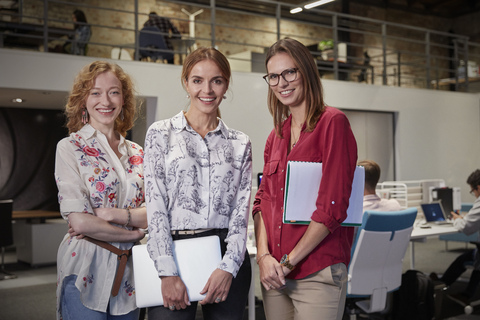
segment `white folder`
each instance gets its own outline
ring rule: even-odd
[[[218,236],[212,236],[193,238],[173,241],[174,258],[179,272],[180,277],[186,286],[190,301],[200,301],[206,296],[199,293],[204,287],[213,271],[217,268],[222,258],[221,255],[220,240]],[[133,267],[135,284],[135,291],[137,307],[141,308],[146,307],[163,305],[163,298],[161,288],[161,280],[159,277],[153,261],[150,257],[146,245],[137,245],[132,248]]]
[[[287,172],[284,202],[284,215],[283,219],[284,223],[299,224],[308,224],[311,220],[311,215],[316,209],[316,203],[322,176],[322,163],[316,162],[288,161],[287,166]],[[354,177],[352,184],[352,190],[349,199],[349,205],[347,211],[347,219],[341,224],[344,226],[356,226],[361,225],[363,214],[363,200],[365,177],[364,167],[360,166],[356,166]]]

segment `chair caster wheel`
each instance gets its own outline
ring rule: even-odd
[[[469,305],[468,305],[464,307],[464,311],[466,315],[468,315],[472,314],[473,310],[473,307]]]

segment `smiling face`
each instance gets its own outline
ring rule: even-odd
[[[303,78],[300,72],[297,70],[297,76],[295,80],[291,82],[285,81],[281,75],[280,77],[278,85],[270,87],[279,101],[283,104],[291,108],[300,107],[305,107],[305,99],[303,91]],[[267,70],[268,74],[280,74],[286,70],[296,68],[294,61],[287,53],[281,52],[271,57],[267,64]]]
[[[99,130],[106,129],[114,129],[115,120],[119,115],[122,109],[123,103],[122,85],[119,79],[113,74],[115,73],[109,71],[100,74],[96,77],[93,88],[90,91],[85,103],[89,114],[89,123],[95,128]]]
[[[185,82],[185,87],[191,99],[190,109],[193,111],[216,116],[218,108],[228,87],[228,81],[223,77],[220,69],[214,61],[207,59],[199,62],[194,65]]]

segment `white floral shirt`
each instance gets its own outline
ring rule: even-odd
[[[59,191],[58,195],[62,216],[67,219],[70,212],[83,212],[93,214],[93,208],[135,208],[141,206],[144,202],[143,175],[143,149],[137,144],[127,140],[122,137],[118,147],[122,157],[118,157],[109,145],[105,135],[87,124],[80,130],[61,140],[57,145],[55,171],[56,182]],[[128,313],[136,308],[133,272],[131,258],[127,264],[119,293],[116,297],[112,297],[111,293],[118,262],[118,256],[85,240],[79,240],[66,234],[59,247],[57,259],[57,319],[61,319],[61,312],[59,304],[63,279],[70,275],[77,275],[76,287],[80,290],[82,302],[87,307],[97,311],[106,312],[108,305],[112,315],[122,315]],[[124,243],[112,242],[111,244],[123,250],[131,248],[134,243]]]
[[[221,119],[216,129],[210,132],[203,138],[189,126],[182,111],[173,118],[156,122],[148,130],[145,143],[145,190],[149,231],[148,250],[160,276],[178,275],[178,270],[172,255],[172,241],[171,230],[190,230],[206,228],[228,228],[229,232],[226,238],[227,250],[218,268],[236,275],[243,262],[246,249],[248,215],[250,202],[252,165],[251,143],[248,136],[241,132],[228,128]]]

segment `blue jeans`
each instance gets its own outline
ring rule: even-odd
[[[243,263],[236,277],[233,278],[227,299],[223,302],[204,305],[202,307],[203,318],[210,320],[242,320],[247,302],[251,279],[251,265],[248,252],[246,252]],[[191,305],[184,309],[172,311],[162,306],[148,308],[148,320],[195,320],[198,302],[191,302]],[[215,234],[219,236],[222,250],[222,255],[225,254],[226,248],[225,238],[228,231],[227,229],[219,229],[193,236],[171,236],[174,240]]]
[[[87,320],[138,320],[140,310],[137,309],[125,315],[116,316],[108,314],[110,312],[100,312],[88,308],[83,305],[80,298],[80,291],[76,288],[75,283],[77,276],[75,275],[70,275],[64,279],[62,288],[61,301],[60,301],[63,320]]]

